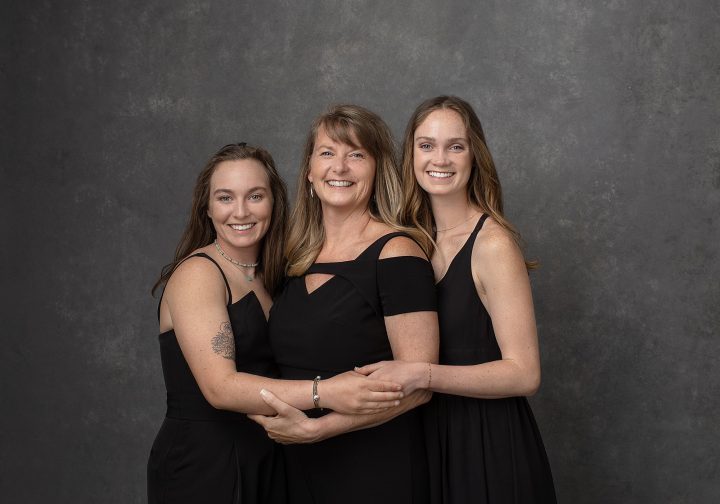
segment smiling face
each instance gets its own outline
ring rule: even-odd
[[[250,255],[256,257],[262,240],[270,226],[273,208],[273,200],[266,168],[256,159],[240,159],[242,160],[223,161],[216,166],[210,181],[210,190],[207,214],[212,221],[220,246],[228,252],[233,249],[252,249]],[[239,254],[233,254],[236,258],[249,254]]]
[[[327,133],[324,127],[320,126],[317,133],[309,163],[308,181],[312,184],[313,191],[321,202],[324,208],[334,208],[348,210],[360,209],[364,211],[368,206],[373,190],[376,166],[375,161],[365,148],[354,146],[334,140]],[[353,143],[359,145],[353,135]]]
[[[450,195],[460,193],[465,194],[472,167],[472,154],[466,128],[461,117],[457,112],[447,109],[440,109],[432,112],[425,119],[415,130],[413,141],[413,167],[415,176],[422,189],[432,196]]]

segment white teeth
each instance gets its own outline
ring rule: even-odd
[[[327,181],[327,182],[330,186],[337,187],[349,187],[353,183],[349,181],[339,180],[329,180],[331,181]]]
[[[455,174],[452,172],[445,172],[431,171],[426,172],[432,177],[441,178],[448,178]]]
[[[251,224],[235,225],[231,225],[232,228],[236,230],[241,231],[247,230],[251,228],[256,224],[254,223],[249,223]]]

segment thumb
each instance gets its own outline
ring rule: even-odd
[[[279,414],[282,415],[286,415],[292,412],[293,408],[289,405],[281,400],[270,391],[266,389],[261,389],[260,394],[265,403],[269,406]]]

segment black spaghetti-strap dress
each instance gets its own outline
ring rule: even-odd
[[[550,467],[538,428],[526,397],[480,399],[435,393],[426,410],[427,445],[433,488],[433,502],[445,504],[498,504],[555,503],[556,499]],[[471,272],[471,256],[476,237],[487,217],[483,215],[464,245],[452,261],[446,274],[437,285],[440,332],[440,363],[450,365],[471,365],[502,359],[495,336],[491,319],[476,291]]]
[[[279,446],[270,440],[262,428],[243,414],[215,409],[204,398],[183,355],[174,331],[170,330],[159,335],[163,372],[167,393],[167,411],[165,419],[152,447],[147,470],[149,504],[172,503],[230,503],[235,504],[286,503],[283,459]],[[267,338],[267,325],[261,304],[252,291],[233,304],[229,284],[219,265],[206,254],[199,253],[189,257],[203,257],[213,262],[223,274],[229,297],[228,312],[234,336],[237,371],[275,378],[277,372]]]
[[[270,315],[269,330],[272,348],[283,378],[298,379],[328,378],[357,366],[393,358],[383,318],[402,313],[437,310],[432,268],[429,262],[421,258],[405,256],[379,260],[380,251],[390,239],[404,233],[391,233],[380,238],[353,261],[313,264],[307,272],[336,275],[311,293],[307,291],[304,277],[290,278],[283,292],[275,301]],[[290,499],[291,503],[336,504],[392,504],[426,503],[429,497],[428,473],[421,414],[416,408],[380,426],[348,433],[313,444],[284,446]],[[313,410],[306,413],[316,417],[328,411]]]

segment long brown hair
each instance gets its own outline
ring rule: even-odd
[[[460,116],[464,124],[468,138],[473,159],[470,177],[467,187],[467,200],[488,214],[502,227],[508,231],[518,245],[522,248],[522,241],[519,233],[509,221],[504,217],[503,210],[502,189],[492,156],[487,145],[481,123],[471,105],[461,98],[443,95],[426,100],[417,107],[408,122],[404,136],[402,165],[404,204],[402,215],[402,223],[419,228],[424,234],[424,244],[431,254],[435,247],[435,225],[428,194],[419,186],[414,173],[414,135],[417,128],[434,110],[452,110]],[[526,261],[527,269],[533,269],[538,266],[536,261]]]
[[[256,160],[262,164],[268,176],[273,202],[273,207],[270,227],[263,239],[257,272],[262,276],[265,287],[272,296],[276,294],[282,282],[285,266],[285,261],[283,253],[287,223],[287,190],[284,182],[278,173],[273,159],[269,152],[262,148],[250,146],[244,143],[226,145],[212,156],[198,176],[195,184],[190,215],[184,231],[176,249],[173,261],[165,266],[151,291],[153,295],[158,288],[166,283],[179,263],[193,251],[212,243],[216,237],[216,231],[207,213],[209,202],[210,182],[216,168],[221,162],[248,159]]]
[[[301,276],[312,264],[320,253],[325,239],[325,233],[322,220],[322,207],[318,197],[311,197],[308,176],[312,154],[314,150],[318,131],[321,126],[334,141],[366,149],[375,161],[376,167],[373,191],[368,210],[372,218],[397,230],[404,231],[417,240],[422,240],[422,235],[418,230],[405,227],[400,224],[399,216],[402,205],[402,187],[392,133],[386,123],[376,114],[358,105],[335,105],[315,119],[308,134],[305,145],[302,163],[298,177],[296,203],[291,215],[287,243],[288,276]]]

